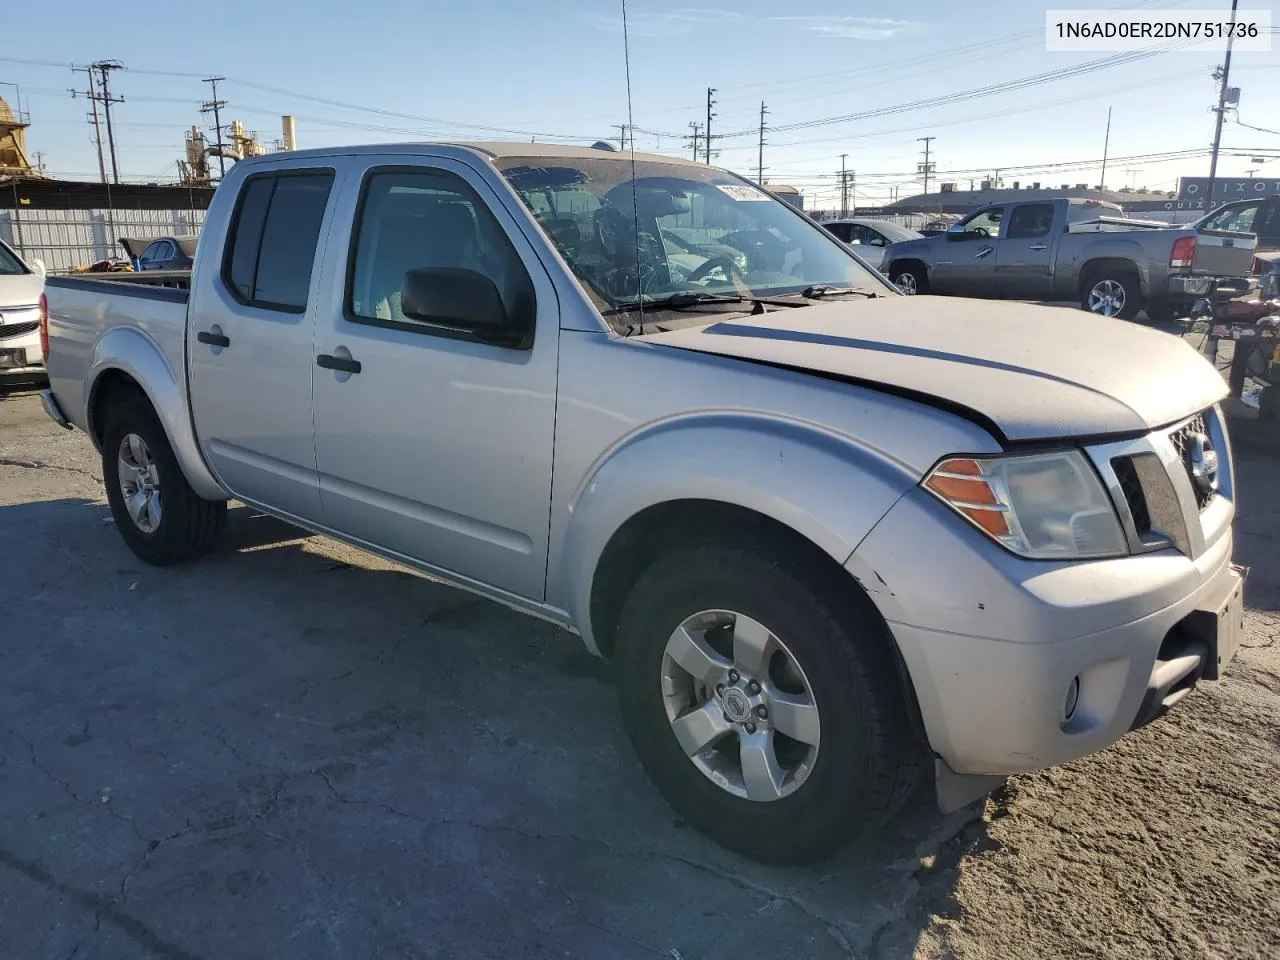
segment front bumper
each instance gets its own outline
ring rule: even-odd
[[[1007,553],[921,488],[904,495],[845,563],[878,607],[894,637],[913,690],[926,737],[934,753],[956,775],[1003,776],[1045,768],[1099,751],[1176,702],[1199,680],[1219,677],[1216,646],[1224,610],[1235,612],[1222,654],[1231,656],[1231,638],[1239,635],[1241,571],[1232,564],[1234,493],[1229,447],[1216,409],[1189,421],[1207,430],[1224,456],[1219,491],[1201,506],[1175,444],[1188,424],[1156,431],[1145,439],[1087,447],[1104,480],[1117,461],[1155,453],[1163,462],[1173,498],[1160,501],[1154,484],[1137,520],[1124,490],[1111,490],[1132,548],[1130,555],[1113,559],[1069,562],[1029,561]]]

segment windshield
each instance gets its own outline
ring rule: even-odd
[[[913,230],[891,222],[883,221],[874,221],[873,228],[883,234],[890,243],[921,239],[923,235]]]
[[[885,293],[884,284],[809,219],[746,181],[711,167],[643,160],[632,161],[623,154],[616,158],[505,158],[496,165],[529,206],[538,222],[602,310],[626,308],[637,304],[691,295],[786,296],[820,285],[838,289],[857,287]]]
[[[24,275],[28,272],[26,268],[18,258],[2,243],[0,243],[0,275]]]

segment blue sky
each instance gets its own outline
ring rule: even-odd
[[[5,35],[23,40],[0,49],[0,95],[13,101],[15,82],[34,123],[28,139],[55,174],[93,180],[97,166],[84,102],[65,91],[86,81],[65,65],[112,57],[129,68],[113,75],[113,92],[127,100],[114,109],[121,166],[130,179],[172,179],[185,128],[202,121],[197,105],[209,95],[202,76],[223,75],[224,120],[239,119],[268,140],[278,138],[280,113],[297,115],[300,146],[421,139],[615,138],[627,114],[618,0],[501,0],[461,3],[372,0],[326,6],[228,0],[150,19],[147,5],[118,8],[107,17],[101,4],[67,0],[55,12],[25,3],[5,12]],[[716,141],[721,165],[753,174],[760,100],[768,103],[770,125],[784,125],[902,105],[1086,63],[1107,54],[1045,52],[1044,5],[1023,0],[856,2],[798,0],[786,5],[749,0],[698,7],[667,0],[629,0],[633,111],[639,149],[680,150],[691,121],[704,121],[706,87],[718,90],[713,131],[739,135]],[[1107,107],[1113,107],[1110,155],[1120,157],[1205,148],[1211,142],[1214,54],[1170,53],[1001,94],[863,119],[767,133],[766,178],[798,185],[819,204],[834,195],[833,178],[843,152],[856,175],[859,203],[911,193],[921,136],[931,135],[940,178],[966,182],[996,168],[1041,167],[1001,174],[1007,180],[1097,183],[1098,169],[1054,171],[1044,165],[1101,158]],[[1236,54],[1231,81],[1243,88],[1239,120],[1280,130],[1280,52]],[[1164,162],[1112,162],[1107,182],[1172,189],[1176,176],[1207,174],[1208,159],[1192,157]],[[1054,8],[1230,9],[1226,0],[1054,0]],[[1228,122],[1223,142],[1226,149],[1280,153],[1280,137]],[[1225,156],[1219,171],[1280,176],[1280,159],[1260,166],[1247,157]],[[1273,10],[1273,1],[1244,0],[1244,7]],[[460,124],[510,129],[519,135],[473,129]]]

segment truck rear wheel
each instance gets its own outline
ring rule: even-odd
[[[1142,307],[1138,275],[1114,269],[1090,276],[1082,287],[1081,308],[1096,314],[1131,321]]]
[[[773,863],[804,863],[823,859],[895,814],[919,779],[925,753],[913,738],[883,623],[865,598],[850,598],[857,585],[843,582],[785,545],[687,545],[659,560],[640,577],[625,603],[617,632],[616,666],[623,721],[642,764],[677,814],[719,843],[755,859]]]
[[[215,547],[225,527],[227,507],[226,501],[209,501],[198,496],[187,483],[157,416],[144,398],[132,396],[121,400],[108,414],[102,442],[102,461],[104,485],[117,530],[133,553],[149,565],[170,565],[202,555]]]

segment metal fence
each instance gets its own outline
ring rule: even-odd
[[[111,257],[122,257],[126,255],[118,241],[120,237],[148,238],[152,237],[198,235],[204,221],[205,211],[201,209],[164,210],[50,209],[39,208],[25,211],[20,209],[0,210],[0,239],[12,247],[29,262],[38,259],[43,261],[49,273],[65,273],[73,268]]]

